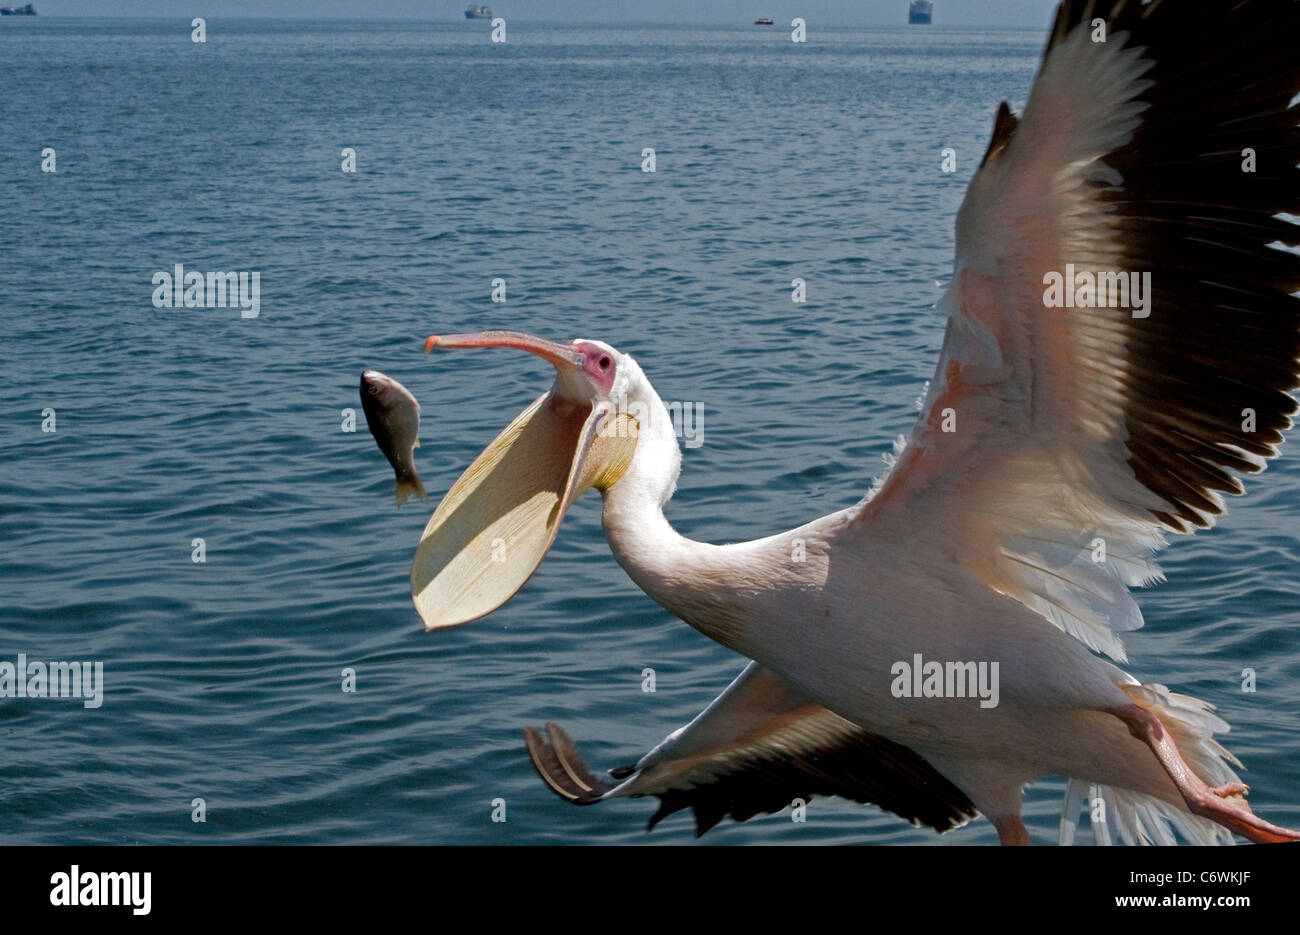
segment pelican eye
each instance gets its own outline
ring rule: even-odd
[[[603,370],[608,370],[611,364],[611,360],[609,356],[602,356],[598,363],[599,367]]]

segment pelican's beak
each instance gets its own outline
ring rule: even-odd
[[[412,566],[411,587],[414,602],[427,630],[461,624],[488,614],[508,601],[534,573],[552,544],[565,511],[588,487],[604,489],[616,482],[632,459],[637,431],[601,431],[608,420],[629,418],[623,413],[615,414],[608,394],[581,350],[520,333],[494,331],[468,335],[432,336],[425,348],[508,347],[526,351],[549,361],[557,371],[555,384],[512,421],[463,473],[441,501],[422,534]]]

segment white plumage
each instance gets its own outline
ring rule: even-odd
[[[568,504],[590,486],[604,494],[603,527],[614,556],[643,591],[697,629],[754,662],[704,713],[608,781],[589,773],[562,729],[525,733],[534,764],[554,791],[579,804],[650,793],[664,800],[659,815],[690,806],[701,833],[727,814],[742,820],[808,794],[840,794],[945,831],[982,812],[1007,844],[1029,842],[1019,815],[1022,786],[1050,773],[1069,778],[1060,841],[1071,844],[1081,805],[1104,810],[1097,837],[1132,843],[1231,843],[1233,831],[1260,842],[1300,838],[1253,815],[1232,766],[1240,765],[1214,738],[1228,729],[1204,702],[1136,681],[1103,656],[1125,662],[1122,634],[1143,624],[1129,588],[1161,580],[1152,558],[1168,534],[1210,525],[1242,473],[1261,469],[1291,423],[1300,351],[1300,260],[1266,246],[1298,237],[1276,214],[1300,208],[1300,138],[1290,100],[1300,91],[1300,66],[1281,37],[1297,34],[1300,4],[1264,1],[1211,4],[1194,24],[1166,4],[1064,3],[1022,120],[1000,109],[992,142],[958,215],[953,279],[938,307],[950,323],[920,417],[888,473],[860,503],[779,535],[741,544],[713,545],[682,538],[663,516],[682,463],[670,415],[635,360],[596,340],[557,345],[509,332],[430,338],[430,346],[511,346],[542,355],[557,367],[557,384],[495,441],[453,487],[425,530],[411,576],[416,605],[429,628],[463,623],[507,601],[543,558]],[[1097,276],[1148,272],[1146,306],[1051,307],[1043,285],[1068,268]],[[899,692],[898,667],[923,658],[951,671],[997,671],[996,705],[983,705],[967,691]],[[1238,154],[1249,142],[1269,170],[1244,180]],[[487,555],[487,534],[517,550],[500,562]]]

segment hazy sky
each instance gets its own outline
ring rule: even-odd
[[[659,21],[749,23],[758,15],[772,16],[779,26],[788,24],[795,15],[805,18],[811,31],[818,24],[896,25],[904,23],[908,0],[636,0],[474,0],[487,3],[496,14],[516,19],[564,22],[642,22]],[[39,14],[55,16],[170,16],[188,20],[193,17],[275,16],[341,18],[459,19],[468,1],[450,0],[33,0]],[[935,0],[935,25],[1047,28],[1057,0]],[[28,0],[4,0],[4,5],[20,5]]]

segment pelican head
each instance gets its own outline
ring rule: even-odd
[[[639,399],[648,393],[659,409],[663,408],[633,359],[600,341],[580,339],[561,344],[517,332],[490,331],[474,334],[434,335],[427,340],[425,350],[492,347],[520,349],[550,362],[556,371],[555,383],[507,426],[462,474],[445,495],[424,530],[412,565],[411,586],[414,603],[427,629],[454,626],[487,615],[509,600],[535,571],[553,543],[565,511],[584,492],[593,487],[605,493],[626,475],[637,451],[643,413],[654,411]]]

